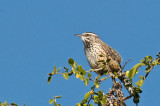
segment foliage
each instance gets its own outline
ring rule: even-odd
[[[89,90],[86,94],[85,92],[84,98],[81,102],[76,104],[76,106],[93,106],[93,104],[90,104],[90,101],[93,100],[95,104],[101,105],[103,106],[103,104],[108,105],[109,105],[109,101],[113,101],[114,99],[113,105],[118,105],[122,106],[125,104],[125,100],[130,99],[132,96],[133,98],[133,102],[137,104],[138,102],[139,104],[139,97],[140,99],[139,93],[142,93],[142,89],[141,88],[143,85],[145,81],[145,80],[149,74],[155,66],[160,65],[160,51],[156,58],[154,58],[151,56],[147,56],[140,60],[140,63],[138,63],[134,66],[129,71],[125,71],[125,73],[114,73],[114,76],[112,73],[108,72],[103,75],[104,76],[97,75],[97,77],[93,78],[92,77],[92,72],[95,72],[99,70],[92,69],[88,71],[84,70],[82,66],[77,64],[71,57],[68,61],[68,62],[71,67],[70,71],[68,68],[64,67],[65,71],[60,73],[61,67],[58,70],[54,64],[54,69],[51,74],[50,72],[48,75],[49,75],[48,80],[48,84],[50,83],[53,76],[53,75],[60,74],[67,80],[68,80],[71,75],[76,75],[74,76],[84,82],[85,85],[88,86],[89,82],[93,80],[94,84],[90,92]],[[106,93],[101,90],[98,90],[97,92],[94,90],[99,88],[101,83],[108,78],[112,78],[113,84],[112,90],[111,88],[110,91]],[[135,82],[134,79],[134,78],[139,72],[144,70],[140,70],[140,67],[145,67],[145,75],[140,75],[139,77],[139,81]],[[124,86],[128,91],[130,95],[125,97],[122,91],[122,87],[121,83],[123,84],[123,88]],[[56,104],[56,99],[58,98],[54,97],[55,99],[50,99],[49,103],[52,104],[54,104],[56,106],[61,106],[60,104]],[[105,65],[108,61],[107,59],[105,63],[104,61],[103,60],[104,66],[106,66]],[[119,78],[121,82],[116,81],[116,78]],[[126,62],[122,69],[123,70],[125,66],[128,62]],[[98,62],[103,62],[101,61],[100,61]],[[103,68],[104,69],[105,67],[103,67]]]
[[[1,103],[0,101],[0,106],[19,106],[15,103],[12,103],[9,105],[6,100],[4,103]]]
[[[61,98],[61,96],[54,96],[54,99],[50,99],[49,102],[49,104],[54,104],[54,106],[61,106],[61,104],[57,104],[57,102],[56,102],[58,98]]]

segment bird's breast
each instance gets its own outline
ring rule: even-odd
[[[104,55],[106,55],[103,49],[101,49],[100,45],[96,44],[98,45],[91,45],[87,48],[85,48],[85,53],[90,66],[91,66],[92,69],[96,69],[99,68],[99,67],[101,63],[97,61],[104,60],[106,60],[106,56]],[[100,57],[100,55],[103,55],[103,57]]]

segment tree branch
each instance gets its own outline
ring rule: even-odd
[[[147,73],[146,74],[144,78],[145,80],[153,68],[154,66],[152,64],[149,70],[151,70]]]
[[[131,58],[127,61],[126,61],[122,68],[122,70],[123,70],[127,63],[131,60],[133,59]]]
[[[128,96],[122,99],[124,100],[124,101],[131,98],[133,96],[131,95],[129,96]]]

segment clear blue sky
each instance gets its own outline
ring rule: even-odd
[[[48,86],[47,81],[48,73],[52,71],[54,65],[55,63],[57,67],[64,66],[70,67],[67,63],[68,59],[71,57],[84,67],[87,71],[90,69],[84,53],[82,41],[78,37],[72,36],[75,34],[81,34],[85,32],[93,32],[99,35],[102,40],[117,50],[123,58],[122,64],[130,58],[134,59],[126,66],[125,70],[132,68],[142,58],[147,55],[155,56],[160,50],[159,42],[160,40],[160,0],[0,0],[0,85],[0,102],[8,101],[8,103],[14,102],[22,106],[25,102],[27,106],[50,106],[48,100],[53,96],[62,95],[62,98],[58,102],[65,106],[74,106],[83,99],[85,93],[89,91],[91,84],[87,87],[80,80],[73,77],[69,78],[69,80],[64,80],[61,75],[56,75]],[[143,92],[139,106],[149,106],[153,105],[156,106],[159,102],[160,89],[159,80],[159,68],[155,68],[151,73],[145,82],[143,88],[142,86]],[[108,80],[102,84],[101,88],[107,93],[109,87],[111,87],[111,82]],[[127,102],[129,106],[135,106],[131,100]]]

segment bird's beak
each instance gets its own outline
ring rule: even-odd
[[[77,34],[74,35],[80,37],[83,35]]]

